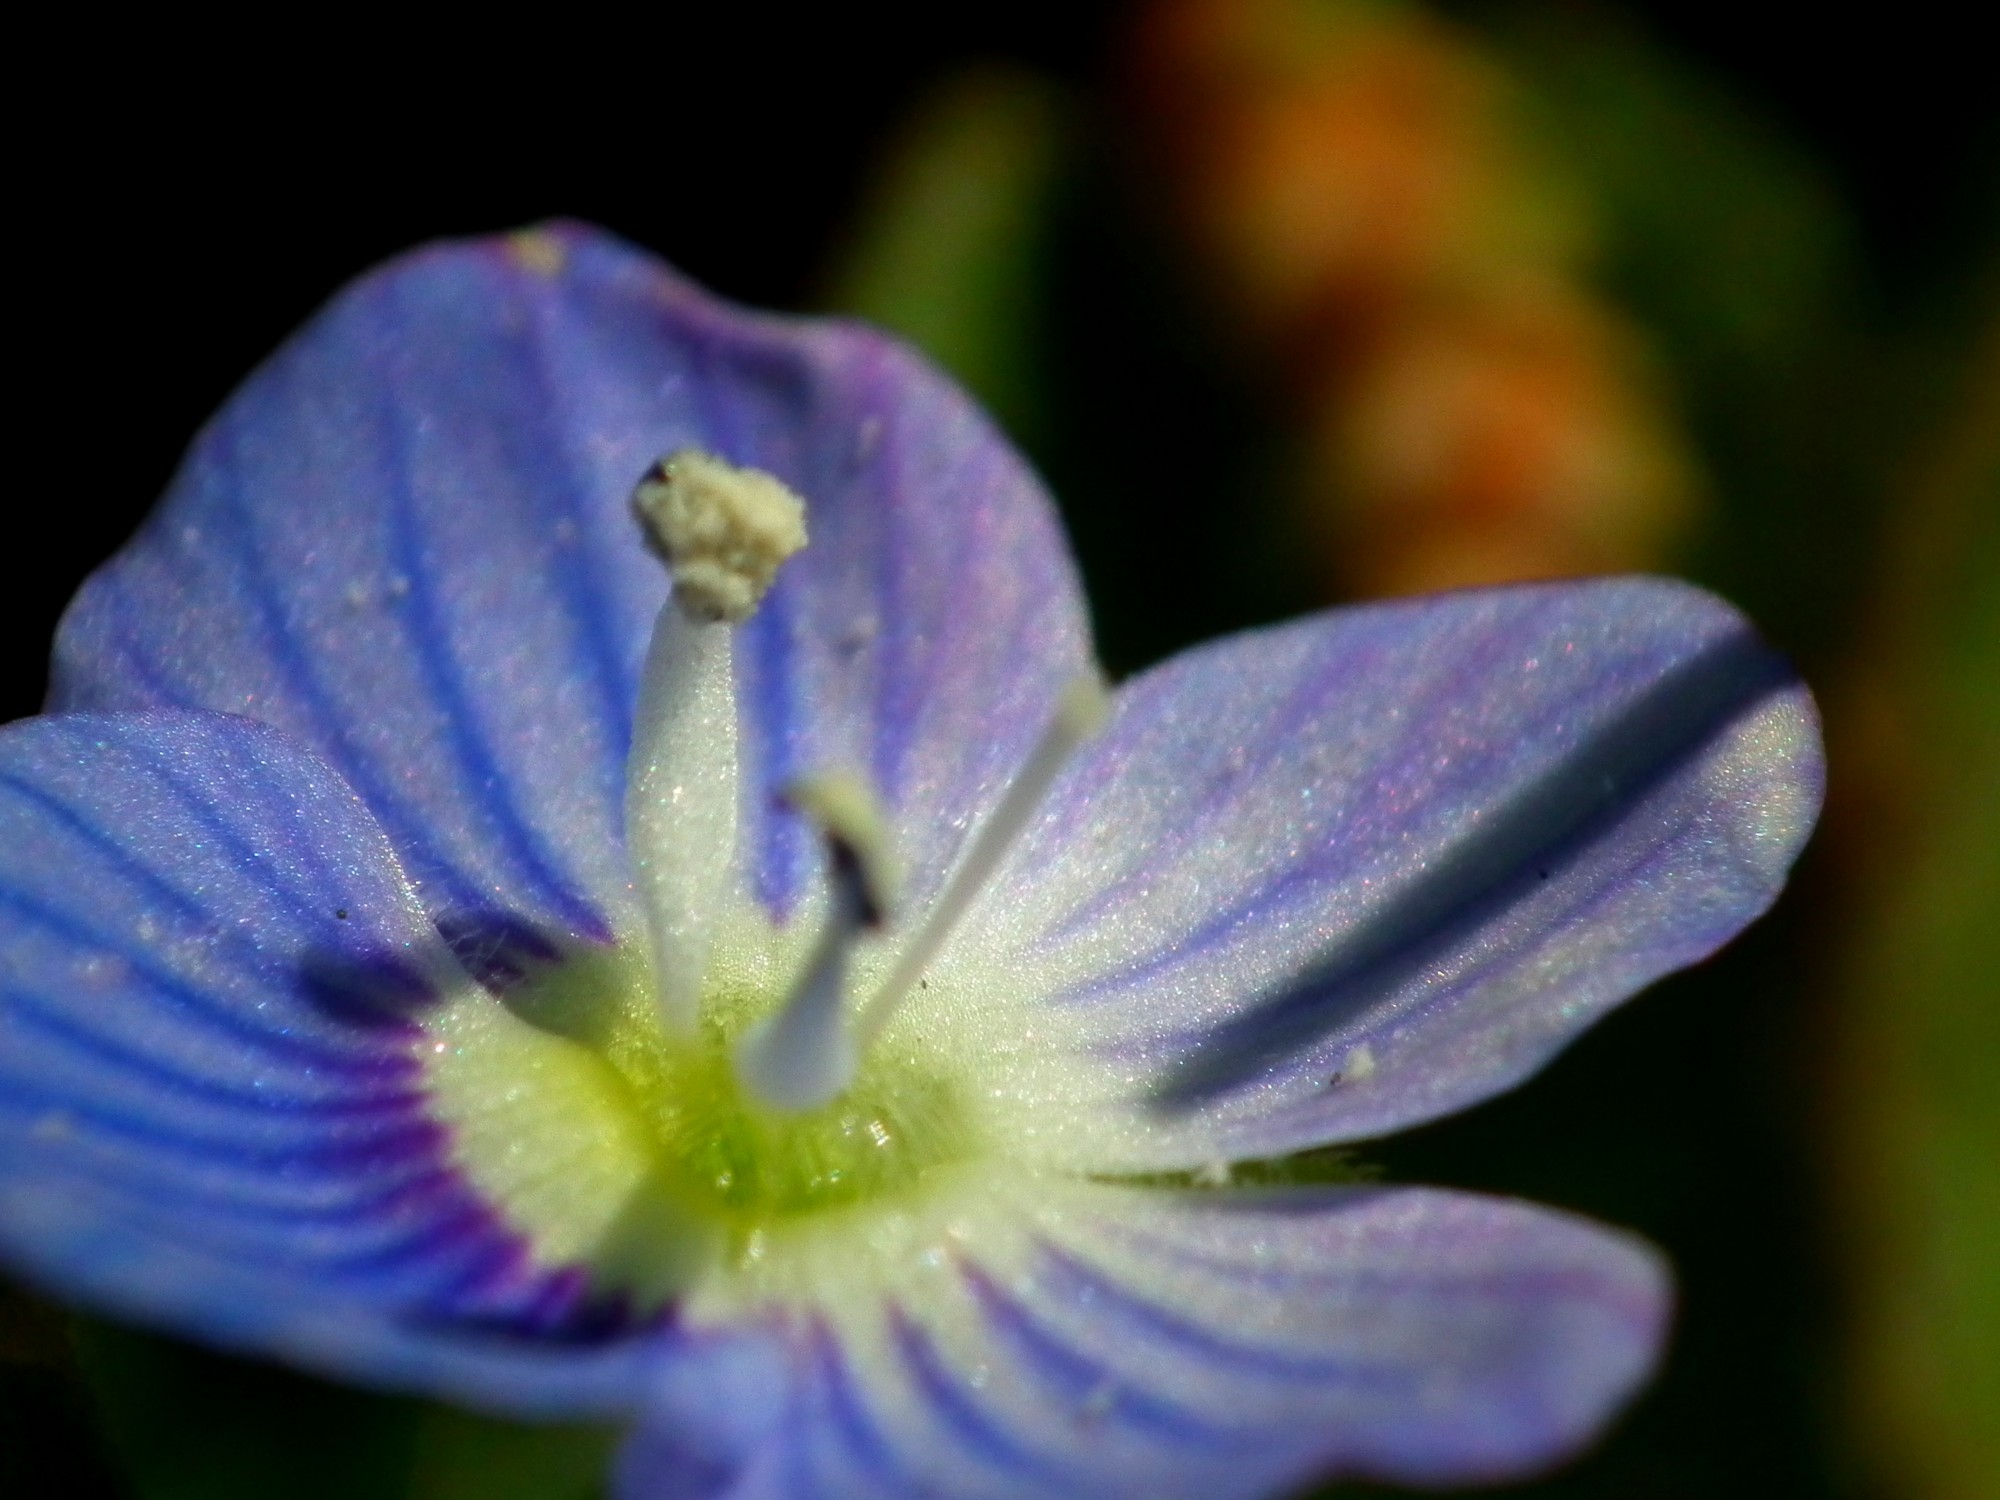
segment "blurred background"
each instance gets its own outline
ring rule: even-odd
[[[1143,0],[955,5],[661,8],[640,24],[575,13],[421,42],[399,21],[305,15],[311,45],[187,22],[49,38],[34,54],[51,106],[22,124],[9,174],[22,258],[8,320],[27,479],[14,511],[55,531],[9,547],[2,719],[36,710],[52,627],[78,581],[131,532],[197,426],[239,378],[343,280],[411,243],[567,214],[606,223],[741,301],[870,317],[921,343],[986,401],[1051,482],[1081,555],[1106,664],[1123,675],[1203,637],[1355,598],[1471,583],[1639,568],[1688,575],[1734,598],[1804,667],[1825,711],[1834,770],[1828,816],[1780,910],[1715,961],[1643,996],[1517,1094],[1366,1152],[1387,1175],[1531,1196],[1636,1229],[1666,1248],[1682,1279],[1681,1318],[1663,1375],[1595,1453],[1508,1494],[1555,1498],[2000,1496],[2000,605],[2000,93],[1977,7],[1926,0],[1852,14],[1705,0]],[[0,1284],[0,1492],[11,1497],[382,1497],[580,1500],[595,1493],[605,1434],[506,1428],[81,1321]]]

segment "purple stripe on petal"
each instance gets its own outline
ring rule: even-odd
[[[174,1063],[76,1018],[63,1001],[11,986],[7,993],[10,1064],[29,1059],[32,1043],[22,1033],[38,1033],[37,1040],[54,1045],[57,1064],[80,1062],[90,1070],[117,1074],[136,1103],[150,1094],[166,1095],[169,1101],[211,1105],[219,1115],[246,1114],[268,1117],[275,1112],[319,1118],[348,1118],[414,1108],[417,1098],[413,1091],[396,1094],[380,1091],[381,1080],[399,1071],[378,1064],[335,1069],[343,1087],[339,1093],[324,1088],[295,1094],[261,1087],[263,1080],[227,1081],[191,1076]],[[22,1086],[35,1088],[36,1070],[21,1069]],[[346,1092],[358,1080],[370,1086],[365,1096]]]
[[[1247,1343],[1127,1289],[1117,1279],[1108,1277],[1075,1256],[1048,1246],[1038,1269],[1054,1296],[1089,1304],[1097,1318],[1119,1325],[1125,1334],[1165,1352],[1183,1354],[1219,1368],[1291,1382],[1337,1382],[1352,1386],[1369,1386],[1390,1397],[1408,1393],[1411,1372],[1405,1369],[1371,1369],[1366,1362],[1314,1353],[1303,1354]]]
[[[586,683],[597,696],[596,709],[615,744],[630,744],[639,646],[629,615],[604,582],[630,566],[627,548],[610,544],[631,539],[616,527],[608,537],[595,523],[593,500],[603,486],[585,457],[595,419],[592,401],[566,380],[564,311],[558,299],[530,299],[529,309],[538,357],[524,371],[523,424],[508,423],[524,467],[545,467],[556,482],[545,487],[551,512],[549,531],[559,544],[545,561],[563,611],[575,621],[581,647],[594,665]],[[604,794],[614,798],[623,794],[622,768],[607,764]],[[419,389],[401,393],[420,404],[426,393]],[[422,306],[406,309],[413,322],[423,320]],[[495,286],[495,304],[504,300],[504,289]]]
[[[479,716],[481,704],[466,679],[466,670],[449,652],[449,605],[441,598],[426,558],[436,550],[417,534],[418,522],[407,482],[412,464],[392,438],[387,444],[392,475],[386,517],[387,556],[398,577],[410,580],[398,609],[408,620],[408,635],[421,688],[435,704],[441,724],[440,746],[454,761],[461,785],[482,789],[484,821],[508,876],[528,892],[537,910],[595,935],[606,935],[601,914],[575,894],[573,878],[550,853],[545,832],[529,827],[514,804],[515,786],[505,772]],[[620,716],[613,728],[629,741],[629,716]],[[385,432],[396,434],[395,424],[384,422]]]
[[[904,1500],[955,1495],[994,1500],[1140,1495],[1152,1500],[1254,1500],[1329,1479],[1366,1478],[1427,1487],[1505,1481],[1555,1462],[1589,1440],[1635,1388],[1659,1347],[1667,1294],[1659,1258],[1627,1237],[1529,1206],[1417,1189],[1245,1194],[1161,1192],[1042,1178],[1020,1181],[987,1211],[953,1215],[946,1246],[919,1236],[907,1267],[877,1266],[858,1282],[825,1286],[821,1310],[791,1331],[794,1395],[759,1450],[738,1456],[725,1493],[739,1500]],[[626,1500],[651,1494],[628,1472]]]
[[[814,1386],[821,1409],[813,1414],[821,1424],[831,1424],[842,1452],[861,1462],[865,1477],[889,1493],[899,1493],[917,1483],[908,1466],[899,1457],[873,1417],[834,1334],[823,1322],[816,1319],[810,1336]],[[814,1432],[809,1439],[821,1436]]]
[[[454,1322],[437,1327],[418,1313],[386,1315],[375,1294],[321,1278],[305,1281],[256,1260],[214,1254],[167,1237],[135,1241],[131,1225],[109,1223],[64,1180],[18,1173],[0,1176],[0,1223],[19,1262],[45,1280],[59,1276],[70,1294],[114,1314],[183,1333],[199,1328],[202,1337],[224,1347],[281,1358],[385,1388],[432,1392],[484,1410],[534,1416],[614,1416],[629,1411],[646,1384],[655,1352],[644,1342],[617,1340],[582,1349]]]
[[[448,1132],[428,1113],[408,1013],[468,979],[402,878],[390,846],[362,803],[327,767],[281,733],[247,719],[202,713],[49,716],[0,730],[0,1206],[0,1250],[35,1280],[97,1305],[235,1347],[285,1355],[318,1367],[531,1411],[603,1409],[638,1355],[603,1353],[633,1328],[589,1302],[573,1268],[538,1266],[525,1243],[451,1165]],[[536,1337],[575,1346],[573,1362],[552,1361]]]
[[[393,771],[382,767],[354,737],[366,721],[348,717],[343,705],[323,683],[313,655],[285,608],[288,568],[270,564],[258,542],[261,513],[251,503],[272,487],[237,471],[234,415],[228,408],[197,442],[192,461],[210,470],[189,487],[218,512],[209,525],[193,528],[215,562],[235,561],[223,598],[237,607],[238,655],[259,661],[254,675],[245,662],[218,662],[215,650],[193,660],[152,650],[142,657],[147,670],[142,676],[116,676],[114,661],[91,660],[88,645],[73,653],[80,665],[67,666],[68,631],[59,636],[52,707],[216,707],[280,724],[309,743],[363,796],[433,901],[456,905],[475,898],[480,886],[426,844],[426,810],[413,804]],[[131,624],[120,644],[144,638],[143,623],[166,607],[156,589],[115,591],[116,559],[109,569],[93,577],[72,607],[80,636],[89,630],[93,586],[108,596],[103,611]],[[406,575],[388,573],[383,587],[401,595],[411,587]],[[280,364],[268,378],[281,396],[286,367]]]
[[[746,779],[744,821],[759,830],[759,849],[749,868],[754,897],[781,919],[788,918],[814,866],[817,843],[807,822],[791,815],[772,793],[814,770],[812,754],[796,734],[777,727],[758,737],[751,749],[761,760]],[[808,717],[801,672],[794,667],[800,630],[797,609],[787,591],[774,591],[750,625],[738,637],[752,649],[738,659],[740,710],[749,722],[773,726],[791,726]]]
[[[1496,1476],[1544,1460],[1578,1440],[1641,1376],[1660,1335],[1666,1290],[1657,1260],[1630,1242],[1561,1216],[1517,1205],[1420,1190],[1357,1190],[1312,1193],[1145,1195],[1127,1191],[1095,1212],[1051,1216],[1051,1236],[1067,1243],[1064,1274],[1036,1286],[1066,1327],[1098,1329],[1109,1350],[1172,1389],[1210,1389],[1204,1366],[1217,1369],[1212,1419],[1300,1423],[1291,1445],[1336,1471],[1433,1484]],[[1238,1356],[1260,1344],[1270,1353],[1267,1381]]]
[[[53,704],[66,708],[200,707],[247,714],[291,731],[324,757],[373,809],[431,911],[504,910],[561,937],[601,940],[633,928],[621,832],[623,772],[642,651],[665,586],[625,511],[632,485],[655,456],[688,443],[773,471],[807,497],[813,541],[751,631],[741,680],[748,737],[745,840],[751,884],[777,912],[787,912],[816,866],[813,845],[769,797],[793,772],[843,763],[881,778],[920,901],[1031,745],[1061,683],[1089,661],[1081,598],[1050,507],[1030,474],[970,403],[909,352],[860,328],[758,316],[712,300],[639,253],[586,229],[557,227],[536,238],[441,246],[399,260],[348,289],[247,383],[195,444],[166,501],[138,539],[85,587],[60,633]]]
[[[1085,1428],[1111,1421],[1168,1445],[1238,1449],[1261,1442],[1258,1436],[1217,1426],[1195,1407],[1162,1398],[1136,1381],[1130,1373],[1121,1373],[1049,1329],[1026,1300],[1008,1294],[976,1264],[963,1262],[960,1269],[1000,1343],[1062,1403],[1071,1407]]]
[[[1722,640],[1700,651],[1626,704],[1568,756],[1493,803],[1478,827],[1461,836],[1416,878],[1372,906],[1365,925],[1275,992],[1249,1001],[1239,1015],[1195,1044],[1162,1092],[1170,1102],[1192,1103],[1235,1086],[1325,1031],[1344,1028],[1371,1005],[1455,953],[1471,933],[1565,872],[1591,845],[1616,836],[1623,816],[1725,729],[1795,683],[1789,670],[1756,641],[1743,636]],[[1283,903],[1310,878],[1293,872],[1218,913],[1186,939],[1187,950],[1215,942],[1265,906]]]
[[[811,855],[795,818],[773,809],[767,795],[786,775],[843,765],[873,776],[889,810],[913,911],[935,890],[970,827],[995,801],[1038,737],[1065,682],[1090,664],[1081,601],[1050,505],[1024,467],[963,397],[897,345],[860,329],[821,329],[796,398],[812,420],[752,427],[746,458],[777,473],[808,499],[809,546],[781,572],[772,596],[749,627],[743,689],[755,771],[746,806],[754,882],[761,895],[782,912],[796,899]]]
[[[0,907],[18,944],[29,938],[44,938],[85,956],[79,963],[82,990],[103,992],[139,983],[160,1012],[155,1026],[180,1028],[191,1022],[250,1054],[267,1054],[292,1064],[335,1073],[373,1074],[392,1060],[372,1037],[358,1050],[327,1042],[318,1027],[299,1027],[299,1033],[263,1027],[220,1001],[218,997],[150,961],[143,951],[118,951],[116,938],[107,929],[80,922],[37,901],[0,886]],[[251,975],[231,975],[231,979],[255,983]]]
[[[642,1421],[619,1455],[612,1489],[621,1500],[801,1500],[819,1490],[793,1485],[794,1461],[815,1417],[805,1409],[799,1367],[770,1331],[752,1324],[722,1333],[699,1334],[664,1328]]]
[[[1087,1070],[1044,1069],[1029,1052],[997,1048],[992,1076],[1021,1114],[1095,1112],[1105,1128],[1062,1148],[1066,1164],[1104,1169],[1191,1165],[1367,1137],[1464,1106],[1519,1081],[1610,1006],[1672,969],[1706,956],[1769,905],[1810,828],[1820,798],[1821,760],[1812,702],[1789,668],[1726,605],[1685,585],[1631,578],[1475,592],[1358,608],[1215,644],[1168,663],[1121,689],[1116,716],[939,961],[989,1006],[996,1037],[1034,1028],[1140,1084],[1123,1098],[1083,1096]]]
[[[1066,1496],[1078,1493],[1086,1476],[1038,1451],[1032,1443],[1008,1429],[985,1410],[963,1372],[951,1367],[927,1332],[899,1306],[892,1304],[888,1310],[889,1333],[914,1388],[938,1427],[983,1466],[997,1471],[1016,1492]]]

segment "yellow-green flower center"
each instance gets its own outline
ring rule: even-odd
[[[435,1115],[451,1130],[453,1161],[531,1242],[543,1262],[588,1264],[600,1286],[648,1299],[674,1294],[708,1269],[765,1248],[792,1220],[916,1191],[926,1176],[979,1152],[961,1081],[939,1062],[888,1040],[869,1051],[853,1084],[828,1106],[804,1112],[774,1111],[744,1091],[733,1058],[742,1032],[779,1003],[786,990],[745,979],[747,965],[718,964],[693,1036],[671,1035],[661,1024],[646,963],[628,949],[584,951],[542,970],[500,999],[470,986],[427,1023],[426,1086]]]

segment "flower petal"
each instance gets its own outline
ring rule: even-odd
[[[64,1295],[217,1342],[364,1379],[527,1412],[612,1410],[628,1400],[647,1356],[638,1340],[596,1338],[580,1276],[531,1263],[522,1241],[460,1179],[422,1093],[413,1014],[465,979],[415,899],[369,812],[325,766],[279,732],[244,719],[195,712],[41,717],[0,731],[0,1065],[0,1249],[32,1277]]]
[[[719,1340],[690,1338],[678,1358],[663,1364],[649,1391],[645,1416],[621,1450],[613,1482],[613,1492],[640,1500],[716,1500],[730,1492],[767,1444],[774,1428],[788,1416],[790,1380],[782,1340],[754,1327]]]
[[[1806,689],[1728,606],[1684,584],[1633,579],[1472,592],[1350,610],[1201,648],[1127,685],[1106,737],[1053,798],[1045,819],[939,966],[933,994],[982,996],[958,1009],[997,1101],[996,1120],[1036,1151],[1099,1168],[1199,1164],[1372,1136],[1462,1107],[1520,1081],[1608,1008],[1664,973],[1708,955],[1770,904],[1814,821],[1823,775],[1815,714]]]
[[[776,907],[789,905],[815,854],[808,839],[769,806],[768,787],[835,760],[875,775],[900,818],[904,847],[923,885],[1032,740],[1058,687],[1087,657],[1080,596],[1048,502],[1022,465],[963,396],[899,345],[864,329],[751,315],[711,299],[647,257],[592,230],[565,228],[416,252],[355,283],[245,384],[199,437],[162,506],[136,541],[86,585],[58,638],[56,708],[198,707],[245,714],[288,729],[334,767],[375,811],[433,916],[501,914],[577,937],[632,931],[621,800],[639,669],[665,584],[626,510],[632,487],[655,456],[690,443],[776,473],[809,499],[813,546],[792,566],[750,634],[743,710],[764,776],[745,788],[757,888]]]
[[[793,908],[823,851],[807,825],[770,795],[805,774],[845,767],[870,779],[890,818],[905,911],[918,911],[939,886],[966,834],[998,800],[1045,730],[1066,685],[1095,666],[1080,586],[1051,503],[1027,467],[964,394],[896,343],[865,329],[827,325],[818,330],[809,416],[745,429],[735,449],[778,474],[808,499],[809,546],[780,572],[777,585],[745,632],[750,647],[738,668],[747,729],[745,831],[756,895],[781,914]]]
[[[1318,1476],[1362,1476],[1429,1485],[1490,1481],[1548,1465],[1585,1443],[1646,1375],[1660,1344],[1669,1295],[1660,1258],[1634,1239],[1526,1205],[1427,1190],[1195,1194],[1025,1179],[983,1209],[961,1207],[912,1240],[899,1263],[864,1283],[853,1275],[794,1322],[791,1406],[728,1486],[700,1491],[745,1500],[946,1495],[1003,1500],[1100,1494],[1220,1500],[1275,1493]],[[633,1500],[659,1493],[631,1463],[622,1492]],[[675,1449],[671,1435],[653,1432],[644,1446],[662,1457]]]

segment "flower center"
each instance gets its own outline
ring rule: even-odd
[[[684,449],[654,465],[635,492],[634,508],[653,550],[666,562],[674,582],[649,651],[628,775],[627,836],[647,914],[662,1013],[669,1027],[687,1035],[697,1026],[713,926],[736,887],[738,768],[731,626],[751,618],[784,559],[806,544],[802,503],[774,477]],[[850,993],[850,957],[862,935],[890,925],[894,896],[888,827],[864,781],[837,768],[807,777],[786,790],[786,800],[817,825],[827,844],[830,901],[811,959],[790,996],[743,1038],[735,1060],[742,1087],[772,1111],[810,1111],[829,1104],[852,1085],[859,1062],[923,973],[1078,745],[1102,724],[1107,703],[1101,682],[1087,676],[1070,685],[1042,740],[979,833],[920,927],[908,934],[895,967],[857,1015]]]
[[[654,975],[644,953],[633,947],[579,950],[535,970],[501,997],[469,990],[427,1021],[426,1086],[433,1111],[451,1130],[456,1164],[531,1242],[541,1264],[584,1264],[598,1289],[626,1293],[645,1306],[676,1295],[707,1270],[758,1254],[794,1220],[918,1190],[927,1176],[980,1153],[963,1074],[910,1048],[872,1048],[839,1098],[815,1110],[775,1110],[744,1085],[737,1061],[745,1041],[771,1013],[775,979],[799,969],[796,937],[752,919],[717,934],[711,980],[692,1033],[667,1026],[655,1002]]]
[[[1073,750],[1103,717],[1104,691],[1093,677],[1070,688],[1043,739],[919,922],[899,929],[887,822],[863,781],[836,768],[798,781],[784,795],[826,840],[828,880],[809,914],[781,929],[748,900],[736,865],[739,776],[732,626],[751,615],[784,558],[804,544],[803,506],[774,478],[686,450],[658,463],[640,484],[633,506],[674,581],[649,647],[627,777],[627,839],[646,926],[638,941],[523,965],[527,976],[498,994],[470,987],[427,1021],[426,1088],[433,1111],[451,1131],[454,1161],[532,1242],[539,1263],[586,1265],[595,1284],[648,1304],[677,1294],[714,1265],[748,1264],[794,1220],[916,1190],[935,1174],[982,1153],[973,1062],[937,1055],[929,1027],[886,1029],[898,1006],[929,981],[926,970]]]

